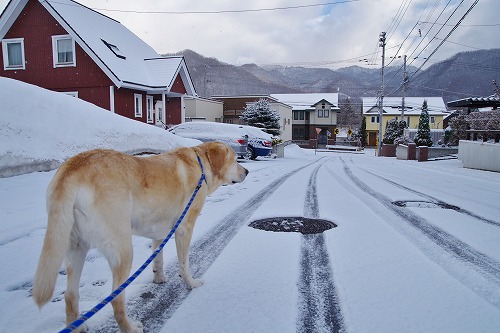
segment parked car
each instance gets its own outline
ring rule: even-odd
[[[246,157],[248,159],[255,159],[260,156],[264,157],[271,156],[272,152],[272,135],[271,135],[256,127],[244,125],[239,125],[245,132],[248,137],[248,145]]]
[[[187,122],[172,127],[167,130],[172,133],[187,138],[197,139],[203,142],[215,141],[227,143],[236,153],[238,157],[243,158],[247,155],[248,137],[244,131],[239,126],[230,124],[210,122]]]

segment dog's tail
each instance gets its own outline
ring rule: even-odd
[[[47,201],[48,223],[45,237],[33,284],[33,290],[32,294],[35,302],[39,308],[51,300],[57,278],[58,273],[69,247],[72,228],[75,222],[73,210],[76,198],[76,190],[62,177],[61,172],[54,177],[47,191]]]

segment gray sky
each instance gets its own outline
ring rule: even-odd
[[[207,57],[214,57],[226,63],[237,65],[248,63],[334,68],[367,64],[359,59],[367,59],[368,66],[381,66],[381,49],[378,45],[379,33],[387,31],[386,64],[396,55],[408,55],[408,62],[417,67],[431,54],[476,0],[265,0],[256,0],[249,2],[239,2],[232,0],[193,0],[189,1],[127,0],[78,0],[83,4],[119,21],[154,48],[159,53],[168,53],[191,49]],[[480,0],[450,37],[429,60],[427,64],[443,60],[458,52],[479,49],[500,48],[500,0]],[[0,0],[0,10],[4,9],[9,0]],[[400,58],[391,64],[401,64]],[[455,9],[455,14],[449,19]]]

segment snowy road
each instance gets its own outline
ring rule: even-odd
[[[195,228],[190,259],[193,275],[204,279],[204,286],[189,292],[176,275],[175,247],[173,241],[165,247],[166,271],[170,279],[166,285],[152,285],[150,271],[143,273],[127,291],[128,307],[131,316],[142,321],[148,332],[500,332],[500,174],[460,168],[462,162],[455,160],[422,163],[374,157],[373,151],[368,150],[363,154],[326,153],[306,156],[296,152],[284,159],[247,161],[243,165],[251,171],[244,183],[222,188],[209,197]],[[1,275],[0,327],[19,332],[52,332],[63,327],[64,316],[63,292],[65,285],[64,276],[59,277],[53,301],[39,313],[29,297],[31,282],[43,237],[46,220],[43,192],[53,172],[0,179],[0,201],[2,225],[0,231],[0,261],[10,269]],[[105,261],[97,251],[90,251],[81,282],[82,310],[89,309],[110,292],[111,278]],[[262,218],[299,216],[329,220],[338,226],[322,233],[309,235],[290,232],[269,232],[248,227],[249,223]],[[109,305],[87,323],[91,332],[108,332],[116,330]],[[141,265],[150,252],[150,241],[134,237],[134,269]]]

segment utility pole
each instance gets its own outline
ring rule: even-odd
[[[381,77],[382,81],[381,92],[379,103],[379,124],[378,147],[378,156],[382,155],[381,154],[382,146],[382,134],[383,112],[383,108],[384,86],[384,76],[385,56],[386,36],[386,32],[381,32],[379,40],[379,46],[382,47],[382,58]]]
[[[403,78],[402,97],[402,106],[401,117],[401,121],[404,121],[405,104],[406,86],[406,85],[408,81],[408,77],[406,69],[407,57],[408,56],[404,55],[404,65]]]

